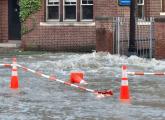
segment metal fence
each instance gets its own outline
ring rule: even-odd
[[[154,19],[152,18],[147,18],[149,19],[141,20],[137,20],[136,23],[136,38],[135,38],[136,54],[140,57],[150,58],[154,57],[154,48],[155,44],[154,29]],[[124,55],[128,55],[129,41],[129,30],[130,22],[129,24],[130,18],[126,17],[117,17],[113,19],[113,32],[114,36],[113,41],[113,53],[116,54]]]

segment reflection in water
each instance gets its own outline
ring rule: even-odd
[[[0,119],[5,120],[40,120],[38,119],[45,120],[145,120],[164,120],[165,116],[165,93],[164,95],[165,87],[165,82],[164,77],[154,76],[129,76],[129,86],[131,90],[131,104],[124,104],[120,103],[119,98],[119,93],[121,78],[121,66],[124,64],[128,65],[128,71],[145,71],[149,72],[158,71],[165,71],[165,61],[160,61],[153,59],[151,60],[139,58],[135,56],[132,56],[128,58],[124,56],[119,56],[111,55],[107,53],[94,53],[88,54],[64,53],[49,54],[28,56],[18,56],[17,60],[19,63],[35,70],[42,71],[49,75],[53,75],[60,79],[67,81],[69,80],[70,71],[85,71],[85,79],[89,84],[84,86],[95,90],[112,89],[114,93],[114,97],[109,97],[97,96],[91,93],[84,92],[64,85],[59,83],[42,78],[36,76],[28,72],[19,69],[20,87],[18,90],[14,91],[8,88],[10,80],[11,73],[11,69],[6,69],[0,68]],[[3,61],[11,63],[11,58],[4,58],[0,60],[0,64]]]

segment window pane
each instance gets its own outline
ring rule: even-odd
[[[89,5],[91,6],[82,6],[82,19],[93,19],[93,6]]]
[[[93,4],[93,0],[88,0],[88,4]]]
[[[59,19],[59,7],[57,6],[49,6],[48,9],[48,19]]]
[[[143,6],[138,6],[138,13],[137,14],[138,18],[143,19],[144,17],[144,13]]]
[[[76,19],[76,6],[65,6],[65,19]]]
[[[93,0],[82,0],[82,4],[93,4]]]
[[[87,0],[82,0],[82,4],[87,4]]]

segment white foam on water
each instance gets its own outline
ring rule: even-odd
[[[165,71],[165,61],[161,60],[140,58],[136,56],[126,57],[127,56],[112,55],[103,51],[98,53],[94,52],[86,54],[70,53],[61,53],[37,55],[23,56],[18,56],[17,60],[20,64],[28,67],[35,70],[42,71],[49,75],[54,75],[58,77],[63,80],[68,80],[70,71],[84,71],[89,84],[87,87],[98,90],[106,88],[114,88],[114,96],[112,97],[98,98],[94,95],[90,93],[82,92],[73,88],[68,87],[58,83],[54,81],[43,79],[34,75],[30,73],[26,73],[20,70],[19,71],[20,83],[21,87],[17,96],[17,91],[14,93],[9,89],[7,85],[9,85],[10,79],[7,75],[8,70],[0,69],[1,80],[4,80],[3,86],[0,88],[1,94],[1,104],[0,104],[3,109],[0,110],[4,113],[0,115],[0,119],[12,120],[17,119],[25,120],[32,119],[74,119],[78,119],[113,120],[121,119],[132,120],[141,120],[145,119],[152,120],[163,120],[165,116],[164,111],[165,96],[164,95],[165,88],[164,86],[165,82],[164,78],[149,76],[139,77],[133,76],[129,77],[130,83],[131,95],[133,99],[132,104],[128,105],[120,104],[118,98],[121,79],[121,67],[123,64],[127,65],[129,71],[160,71]],[[0,60],[0,62],[5,61],[11,63],[12,59],[10,58],[5,58]],[[118,80],[112,80],[113,77]],[[96,83],[94,85],[89,83]]]

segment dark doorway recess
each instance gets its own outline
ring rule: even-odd
[[[19,7],[19,0],[8,0],[8,26],[9,24],[8,29],[9,40],[20,40],[21,38],[21,25],[19,15],[20,10]]]

